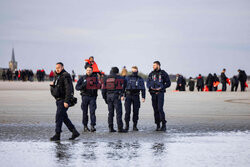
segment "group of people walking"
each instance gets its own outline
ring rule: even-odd
[[[204,77],[200,74],[199,75],[196,79],[196,87],[198,91],[226,91],[227,89],[227,85],[231,85],[231,91],[237,91],[237,89],[240,82],[241,90],[241,91],[245,91],[246,87],[248,87],[247,82],[247,76],[244,70],[238,69],[238,75],[233,76],[233,78],[229,79],[226,75],[226,69],[224,68],[221,73],[220,78],[220,80],[216,73],[213,74],[213,76],[210,72],[204,81]],[[186,80],[182,75],[178,74],[177,73],[176,80],[177,82],[176,91],[185,91],[187,86],[188,88],[189,86],[189,91],[194,91],[195,87],[195,81],[191,76],[189,79],[188,84],[186,84]],[[222,89],[218,89],[218,85],[221,83],[222,85]]]
[[[119,69],[116,67],[112,67],[109,75],[105,76],[98,70],[98,68],[92,56],[85,64],[86,74],[79,79],[75,87],[77,91],[80,91],[82,99],[81,108],[83,112],[82,123],[84,132],[96,132],[96,117],[95,113],[97,106],[96,102],[97,96],[97,92],[100,88],[102,96],[108,108],[108,124],[109,132],[115,132],[124,133],[129,132],[131,111],[133,111],[132,122],[133,120],[133,131],[138,131],[137,125],[139,118],[139,110],[141,105],[141,101],[144,102],[146,98],[146,85],[152,98],[152,107],[154,111],[154,116],[156,127],[156,131],[166,131],[166,120],[163,108],[164,104],[164,94],[167,88],[171,86],[171,82],[167,73],[161,69],[161,65],[159,61],[153,62],[153,70],[149,75],[145,86],[144,81],[138,74],[138,66],[132,66],[132,75],[124,76],[119,75]],[[53,141],[60,140],[60,135],[63,122],[72,133],[70,140],[77,138],[80,134],[72,123],[68,117],[67,112],[68,108],[74,105],[74,90],[70,74],[65,71],[63,63],[60,62],[56,64],[56,73],[54,81],[51,84],[51,94],[55,97],[57,106],[55,135],[49,139]],[[125,118],[123,122],[122,101],[125,100]],[[114,128],[114,122],[113,120],[116,112],[117,131]],[[88,126],[89,119],[88,114],[88,108],[90,111],[90,129]]]

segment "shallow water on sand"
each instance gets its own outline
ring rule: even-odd
[[[1,166],[31,166],[59,166],[248,166],[250,163],[250,134],[249,130],[244,132],[227,132],[205,133],[195,134],[197,133],[179,133],[167,134],[157,133],[165,140],[161,140],[156,137],[154,141],[143,141],[137,140],[133,141],[123,140],[119,140],[107,141],[103,140],[95,141],[79,139],[75,141],[63,140],[60,142],[38,141],[0,141],[0,162]]]

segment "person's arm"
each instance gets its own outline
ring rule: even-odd
[[[141,77],[140,80],[140,82],[142,90],[141,88],[141,91],[142,95],[141,95],[144,100],[145,100],[146,96],[146,91],[144,81]]]
[[[83,79],[85,78],[83,77],[81,77],[77,82],[76,86],[75,87],[76,90],[79,91],[85,88],[83,87],[86,87],[87,83],[87,81]]]
[[[68,74],[64,76],[64,80],[65,92],[65,98],[64,103],[70,104],[69,103],[70,99],[71,99],[73,93],[73,89],[72,80],[69,74]]]
[[[147,79],[146,84],[147,88],[150,89],[151,89],[152,85],[151,84],[152,74],[150,73]]]
[[[107,105],[107,94],[106,83],[106,79],[104,79],[103,84],[102,88],[103,86],[102,92],[102,96],[106,103]]]
[[[171,83],[168,73],[164,71],[163,74],[164,80],[164,82],[163,85],[164,83],[163,88],[165,89],[171,86]]]

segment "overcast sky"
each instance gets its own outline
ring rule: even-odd
[[[210,72],[220,73],[223,67],[227,68],[228,77],[237,74],[237,68],[244,69],[249,75],[250,71],[250,0],[136,0],[39,0],[0,0],[0,67],[7,67],[11,56],[12,47],[14,47],[18,68],[36,69],[43,68],[48,72],[55,67],[55,63],[59,61],[64,62],[66,70],[70,71],[74,69],[78,74],[84,72],[84,60],[90,56],[94,56],[99,68],[108,73],[113,65],[120,68],[125,65],[129,69],[134,65],[138,65],[140,72],[149,73],[152,69],[152,61],[160,60],[163,69],[172,74],[180,73],[187,77],[195,76],[199,73],[206,75]]]

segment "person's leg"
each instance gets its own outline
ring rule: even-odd
[[[160,116],[160,120],[164,126],[165,123],[166,125],[165,114],[163,109],[164,103],[164,93],[159,93],[158,96],[158,109]]]
[[[129,128],[130,117],[131,111],[131,101],[132,103],[131,95],[128,95],[125,100],[125,118],[126,128],[124,129],[128,130]]]
[[[97,107],[96,104],[96,97],[89,97],[91,98],[89,103],[90,111],[91,126],[91,130],[92,132],[97,130],[93,127],[96,125],[96,117],[95,112]]]
[[[135,95],[137,96],[134,96],[133,101],[133,124],[134,122],[133,126],[133,130],[138,131],[137,125],[139,118],[139,113],[140,103],[140,99],[139,95]]]
[[[83,127],[87,127],[88,123],[88,112],[89,98],[88,96],[82,96],[82,101],[81,108],[83,113],[82,118],[82,124],[85,126]]]
[[[240,82],[241,86],[241,91],[245,91],[245,82]]]
[[[222,91],[226,91],[226,83],[222,83]]]
[[[118,126],[118,130],[120,131],[123,130],[123,126],[122,115],[122,106],[121,99],[120,99],[117,97],[116,99],[115,97],[114,104],[116,112],[116,118]]]
[[[152,104],[154,112],[154,115],[155,123],[157,126],[156,131],[159,131],[160,129],[160,117],[158,109],[158,99],[157,94],[152,94]]]
[[[55,132],[60,134],[62,131],[61,132],[62,125],[64,118],[64,114],[65,110],[64,105],[64,101],[62,100],[56,102],[57,107],[56,116],[56,127]]]
[[[113,129],[113,124],[114,110],[114,104],[112,103],[114,103],[112,95],[108,95],[107,97],[108,107],[108,112],[109,110],[108,115],[108,123],[110,132],[115,132],[114,127]]]

